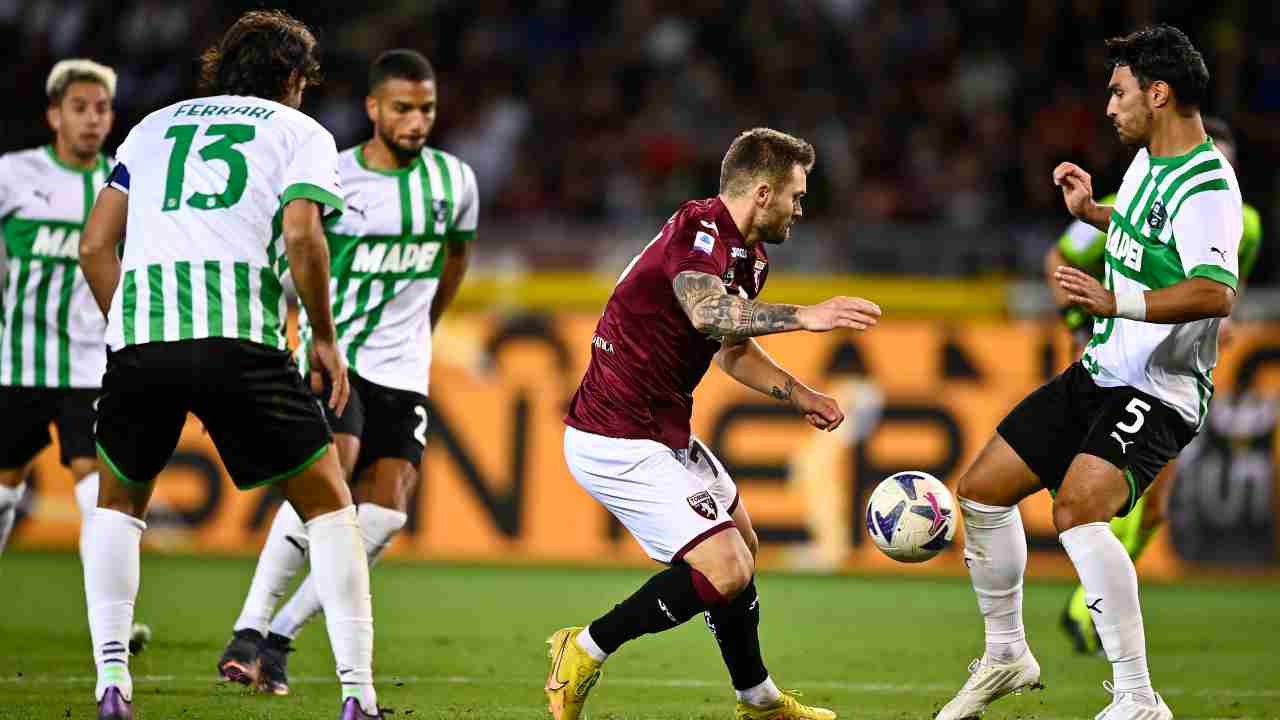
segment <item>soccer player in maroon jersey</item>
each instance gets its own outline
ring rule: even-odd
[[[791,405],[816,428],[833,431],[845,418],[836,401],[804,385],[773,362],[752,337],[796,330],[823,332],[839,328],[865,330],[875,325],[881,310],[871,301],[840,296],[809,307],[756,301],[769,272],[766,245],[783,243],[802,214],[801,203],[815,156],[811,144],[773,129],[757,128],[738,135],[723,158],[719,196],[685,203],[624,271],[596,328],[590,365],[566,415],[565,459],[576,480],[624,525],[652,558],[669,566],[590,626],[560,629],[549,639],[551,666],[545,689],[555,720],[576,720],[607,656],[628,640],[673,628],[704,611],[737,691],[737,719],[835,718],[833,711],[805,706],[776,687],[764,666],[758,641],[759,605],[754,583],[756,538],[748,513],[723,465],[691,434],[692,393],[713,359],[738,382]]]

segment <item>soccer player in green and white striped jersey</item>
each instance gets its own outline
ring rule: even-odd
[[[1114,517],[1128,515],[1157,474],[1200,430],[1212,389],[1220,323],[1232,311],[1238,280],[1238,248],[1243,230],[1241,194],[1233,169],[1207,137],[1199,109],[1208,92],[1209,74],[1201,55],[1182,31],[1160,24],[1106,42],[1112,72],[1106,113],[1124,143],[1138,148],[1112,206],[1095,203],[1090,175],[1072,163],[1059,164],[1053,175],[1071,213],[1106,234],[1103,282],[1078,269],[1062,265],[1054,274],[1067,299],[1097,318],[1094,334],[1080,361],[1029,395],[1012,410],[957,485],[958,502],[966,527],[965,559],[985,626],[986,648],[957,695],[939,713],[936,720],[958,720],[980,716],[989,703],[1014,692],[1042,686],[1040,667],[1028,646],[1022,619],[1022,588],[1028,550],[1017,503],[1043,488],[1054,494],[1053,518],[1061,541],[1085,589],[1085,599],[1114,674],[1104,687],[1113,697],[1096,720],[1172,720],[1173,713],[1151,684],[1134,563],[1107,523]]]
[[[89,521],[84,557],[85,589],[97,677],[98,720],[130,720],[132,687],[125,641],[139,584],[139,546],[154,479],[170,459],[189,412],[202,419],[233,481],[242,489],[275,483],[306,523],[310,561],[325,614],[342,691],[342,720],[380,718],[372,677],[373,629],[366,556],[361,549],[355,509],[316,393],[326,377],[333,385],[328,404],[341,415],[348,390],[346,363],[337,348],[329,297],[329,257],[321,217],[343,211],[333,136],[298,109],[305,87],[319,78],[315,38],[306,26],[279,10],[246,12],[202,58],[202,79],[212,95],[173,104],[151,113],[132,129],[118,151],[118,162],[96,203],[80,244],[81,265],[100,309],[109,316],[106,337],[109,349],[95,437],[102,465],[98,504]],[[308,389],[284,343],[283,258],[313,325]],[[123,259],[116,254],[127,228]]]
[[[1093,318],[1069,301],[1066,292],[1051,278],[1060,265],[1069,265],[1085,271],[1102,281],[1104,274],[1107,235],[1082,220],[1075,220],[1046,257],[1046,273],[1056,301],[1062,310],[1063,320],[1072,331],[1075,356],[1079,356],[1092,336]],[[1151,486],[1127,516],[1114,518],[1109,524],[1135,563],[1164,522],[1176,472],[1176,462],[1170,462],[1159,474]],[[1095,653],[1101,648],[1086,601],[1083,586],[1077,586],[1062,614],[1060,624],[1079,653]],[[1238,249],[1240,286],[1244,283],[1256,262],[1262,238],[1261,216],[1255,208],[1245,202],[1242,215],[1243,232]],[[1219,118],[1204,118],[1205,129],[1215,148],[1234,167],[1237,147],[1231,127]],[[1219,332],[1219,346],[1223,348],[1229,339],[1229,318],[1223,318]],[[1102,205],[1115,205],[1116,197],[1112,195],[1101,200]]]
[[[26,490],[24,480],[30,461],[51,442],[50,422],[58,426],[62,463],[71,470],[82,518],[96,506],[98,478],[93,435],[94,407],[106,362],[103,338],[105,323],[78,266],[79,239],[97,193],[106,182],[110,161],[100,150],[112,126],[116,74],[112,69],[87,59],[68,59],[55,64],[47,79],[47,119],[56,134],[52,144],[0,155],[0,220],[8,262],[0,303],[0,413],[8,419],[0,440],[0,552],[4,549],[18,504]]]
[[[432,330],[456,293],[466,269],[469,246],[477,227],[478,195],[474,171],[450,153],[425,146],[437,112],[435,74],[427,59],[413,50],[389,50],[371,65],[366,111],[375,128],[371,139],[340,154],[338,168],[348,212],[326,228],[332,259],[332,293],[338,345],[349,363],[352,401],[343,416],[330,416],[343,467],[352,483],[358,504],[358,519],[371,565],[407,522],[408,503],[417,484],[428,420],[426,402],[430,369]],[[273,608],[304,559],[295,548],[306,541],[298,515],[286,502],[276,515],[231,642],[223,653],[222,665],[259,666],[261,689],[280,696],[288,693],[286,662],[291,643],[305,621],[321,609],[310,577],[272,619]],[[312,341],[311,325],[304,320],[301,335],[305,345]]]

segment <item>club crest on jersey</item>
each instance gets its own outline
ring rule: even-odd
[[[687,501],[693,511],[708,520],[714,520],[718,513],[717,508],[713,499],[707,491],[700,491],[687,498]]]
[[[1147,224],[1154,230],[1158,231],[1163,228],[1168,218],[1166,208],[1162,201],[1156,199],[1147,218]]]
[[[437,224],[446,224],[448,220],[449,208],[449,204],[447,200],[443,199],[436,199],[432,201],[432,208],[433,222]]]
[[[700,231],[696,233],[693,245],[693,249],[697,250],[709,255],[713,254],[715,241],[713,236],[705,232]]]
[[[754,274],[756,287],[758,292],[760,287],[762,274],[767,266],[767,261],[760,259],[756,259],[754,267]]]

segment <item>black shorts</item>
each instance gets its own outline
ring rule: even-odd
[[[62,464],[67,467],[74,458],[96,459],[94,444],[94,405],[99,395],[99,389],[0,386],[0,416],[5,417],[5,430],[0,435],[0,469],[14,469],[24,467],[53,440],[49,432],[50,422],[57,426]]]
[[[1083,453],[1101,457],[1123,471],[1130,486],[1130,499],[1117,515],[1127,515],[1164,466],[1194,437],[1195,432],[1176,411],[1153,396],[1127,386],[1110,388],[1097,386],[1081,363],[1077,362],[1029,395],[1004,418],[997,430],[1051,492],[1056,492],[1076,455]]]
[[[189,412],[197,416],[204,424],[231,477],[239,488],[246,489],[285,479],[299,473],[324,454],[332,438],[320,404],[306,385],[289,353],[255,343],[225,338],[207,338],[175,342],[146,343],[109,353],[98,412],[97,443],[102,456],[120,478],[129,483],[149,483],[166,466],[175,448]]]
[[[349,370],[350,398],[342,415],[338,416],[327,406],[328,386],[323,395],[325,413],[334,432],[352,435],[360,439],[360,449],[353,473],[355,479],[376,460],[387,458],[403,459],[418,468],[424,450],[428,420],[426,395],[394,388],[368,381],[353,370]]]

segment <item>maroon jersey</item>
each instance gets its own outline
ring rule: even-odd
[[[593,338],[589,368],[571,401],[565,423],[580,430],[609,437],[654,440],[675,449],[688,448],[694,390],[722,345],[694,328],[674,294],[672,280],[682,271],[696,271],[721,277],[727,292],[754,300],[767,278],[768,262],[763,243],[749,249],[728,210],[718,198],[686,202],[623,273],[606,306]]]

